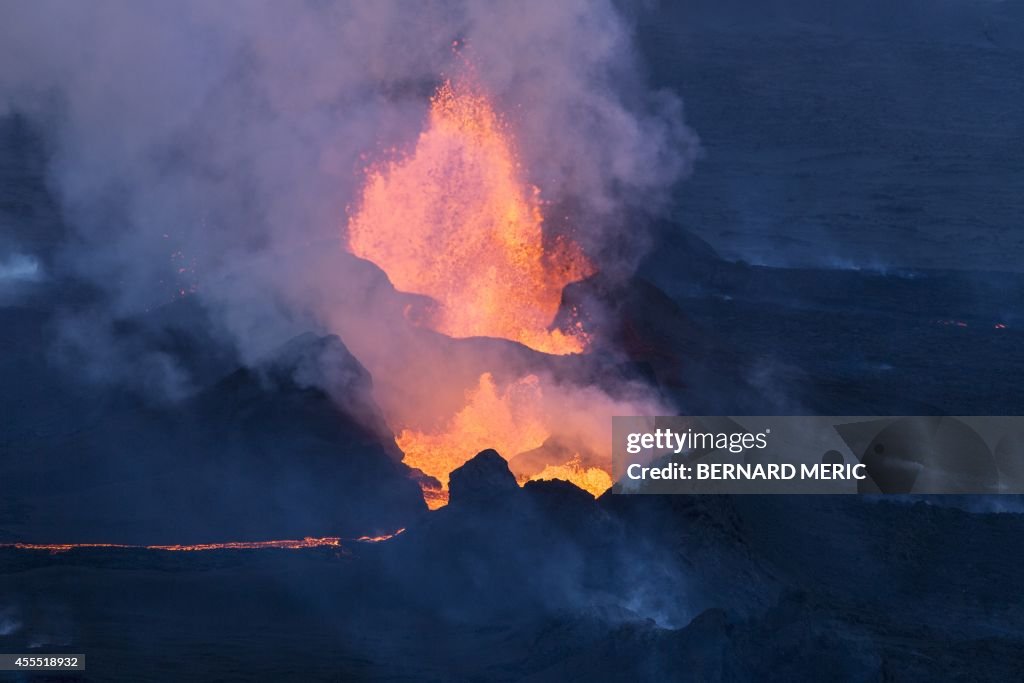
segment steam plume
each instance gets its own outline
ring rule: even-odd
[[[108,0],[83,4],[44,2],[4,5],[0,27],[0,108],[24,112],[45,129],[51,154],[48,179],[69,232],[56,251],[55,269],[93,284],[101,294],[90,310],[65,317],[61,342],[94,377],[141,378],[173,397],[188,392],[194,380],[167,359],[110,343],[111,322],[186,297],[209,311],[213,326],[245,361],[252,361],[294,335],[310,329],[338,332],[386,388],[390,381],[386,358],[408,333],[381,312],[390,306],[380,275],[341,254],[346,211],[358,197],[366,164],[393,149],[407,149],[421,130],[432,91],[470,55],[477,76],[513,130],[529,182],[539,186],[553,210],[549,228],[557,230],[562,206],[584,249],[598,258],[597,268],[611,267],[604,245],[637,228],[623,225],[624,216],[660,211],[673,184],[688,172],[697,146],[675,94],[646,90],[627,21],[609,1],[368,3],[189,2],[176,4]],[[475,382],[480,373],[467,373],[465,385]]]

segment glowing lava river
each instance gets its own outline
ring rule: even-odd
[[[53,553],[60,553],[83,549],[125,549],[180,552],[190,552],[230,550],[288,549],[293,550],[326,547],[341,547],[345,542],[377,543],[389,540],[403,533],[406,529],[402,528],[388,534],[345,539],[338,537],[307,537],[300,539],[257,541],[244,541],[198,544],[150,545],[141,545],[106,543],[18,543],[0,544],[0,548],[11,548],[21,550],[47,551]]]

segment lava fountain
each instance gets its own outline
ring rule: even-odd
[[[577,244],[564,236],[549,239],[544,232],[543,205],[538,188],[526,182],[510,132],[483,89],[472,80],[443,82],[431,99],[427,122],[410,153],[366,170],[366,180],[355,211],[348,217],[348,248],[353,254],[378,264],[398,290],[430,297],[434,306],[417,322],[453,338],[492,337],[513,340],[545,354],[565,355],[584,352],[588,338],[579,322],[567,329],[552,329],[565,285],[591,275],[594,269]],[[423,431],[398,424],[396,443],[404,454],[404,462],[441,482],[439,487],[423,484],[425,498],[431,509],[446,504],[449,473],[484,448],[494,448],[508,457],[541,447],[551,434],[556,416],[544,409],[544,382],[532,373],[500,387],[488,372],[466,394],[466,406],[433,431]],[[571,463],[554,463],[540,475],[519,478],[566,478],[597,495],[611,485],[610,478],[603,469],[580,466],[579,456]]]
[[[429,296],[437,305],[428,326],[452,337],[484,336],[511,339],[542,352],[554,354],[580,353],[587,343],[581,328],[568,333],[549,329],[559,307],[563,287],[592,273],[591,265],[576,245],[563,237],[545,245],[539,189],[524,182],[508,131],[485,95],[473,86],[446,81],[432,97],[428,123],[411,155],[369,171],[358,210],[348,223],[349,248],[355,255],[374,262],[386,272],[397,290]]]

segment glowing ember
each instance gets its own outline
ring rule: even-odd
[[[578,453],[570,461],[562,465],[548,465],[540,472],[530,477],[529,480],[551,480],[555,479],[568,481],[580,488],[587,491],[596,497],[602,494],[613,486],[611,476],[603,469],[596,467],[586,467],[582,465],[580,457]]]
[[[410,156],[369,171],[358,209],[347,224],[350,251],[381,266],[398,290],[429,296],[439,304],[429,323],[436,330],[453,337],[487,336],[515,340],[540,351],[559,355],[583,351],[586,341],[580,329],[569,333],[548,329],[557,313],[564,285],[590,275],[592,268],[577,246],[564,239],[545,245],[539,189],[524,183],[508,132],[486,96],[478,88],[446,81],[432,98],[428,124]]]
[[[254,550],[271,548],[284,549],[303,549],[323,547],[340,547],[344,539],[337,537],[306,537],[301,539],[258,541],[245,541],[183,545],[139,545],[100,543],[36,544],[28,543],[0,544],[0,547],[5,547],[26,550],[37,550],[60,553],[78,549],[135,549],[180,552],[211,551],[218,550]],[[404,532],[403,528],[392,533],[378,536],[363,536],[352,540],[359,542],[367,542],[374,543],[386,541]]]
[[[486,448],[494,448],[500,453],[515,454],[539,447],[549,435],[548,428],[537,414],[542,396],[539,379],[533,375],[528,375],[500,391],[490,373],[480,376],[478,386],[467,394],[467,405],[453,417],[443,430],[433,433],[428,433],[403,430],[396,439],[398,446],[405,454],[404,462],[439,480],[442,484],[442,490],[430,489],[425,501],[432,510],[447,503],[449,473]]]

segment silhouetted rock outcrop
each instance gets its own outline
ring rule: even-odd
[[[450,504],[457,505],[485,505],[519,493],[519,488],[506,460],[493,449],[488,449],[481,452],[451,473],[449,482]]]

